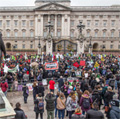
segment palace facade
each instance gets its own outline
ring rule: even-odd
[[[105,50],[108,51],[115,50],[120,51],[120,6],[118,5],[106,6],[71,6],[70,4],[70,0],[36,0],[35,2],[35,6],[31,6],[11,7],[0,7],[0,31],[3,35],[3,39],[7,50],[30,50],[28,51],[37,50],[38,48],[39,40],[40,38],[41,50],[45,52],[46,50],[46,38],[48,34],[48,30],[46,26],[49,20],[54,27],[51,30],[51,32],[53,43],[52,47],[54,52],[59,51],[77,51],[77,41],[79,34],[79,29],[78,31],[77,26],[81,21],[85,27],[82,32],[85,38],[86,38],[85,43],[85,50],[87,51],[89,46],[90,40],[90,36],[92,36],[91,42],[92,44],[93,50],[102,50],[104,45],[105,46]]]

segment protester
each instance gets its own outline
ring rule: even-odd
[[[29,95],[29,90],[27,86],[26,87],[26,83],[24,83],[24,85],[22,89],[23,91],[24,103],[27,103],[27,99]]]
[[[92,105],[92,109],[88,110],[86,115],[86,119],[104,119],[104,117],[103,113],[99,111],[99,106],[95,101]]]
[[[44,97],[44,93],[45,89],[41,81],[38,86],[38,90],[37,93],[42,95],[42,97]]]
[[[44,105],[44,101],[42,97],[37,96],[37,98],[34,102],[35,106],[34,105],[34,110],[36,114],[36,119],[38,119],[40,113],[40,119],[43,119]]]
[[[49,85],[50,91],[54,93],[54,88],[55,82],[52,78],[49,82]]]
[[[16,108],[14,110],[16,114],[15,117],[15,119],[27,119],[27,118],[24,112],[21,108],[21,104],[19,103],[20,102],[16,103]]]
[[[50,93],[48,93],[45,98],[46,104],[47,115],[47,119],[54,119],[54,115],[55,103],[54,105],[56,97],[55,96],[52,91],[51,93]]]
[[[34,82],[32,86],[33,90],[33,96],[34,100],[36,100],[36,96],[38,93],[38,87],[36,82]]]
[[[0,82],[0,86],[2,90],[6,97],[7,95],[8,83],[3,79],[1,83]]]

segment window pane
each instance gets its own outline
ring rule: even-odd
[[[17,26],[18,22],[19,21],[14,21],[14,25]]]
[[[10,37],[10,32],[7,32],[7,37]]]
[[[103,37],[106,37],[106,32],[103,32]]]
[[[17,31],[16,33],[15,31],[15,37],[19,36],[18,35]]]
[[[25,37],[25,31],[23,31],[22,34],[23,37]]]
[[[30,26],[33,26],[34,25],[33,21],[30,21]]]
[[[61,32],[59,30],[57,33],[58,38],[59,37],[61,36]]]
[[[2,20],[0,20],[0,28],[2,25]]]
[[[31,38],[32,37],[34,36],[33,31],[30,32],[30,33]]]
[[[10,21],[9,20],[6,21],[7,23],[6,22],[7,26],[10,26]]]
[[[22,21],[22,26],[25,26],[26,25],[26,21]]]
[[[25,44],[23,44],[22,46],[23,50],[25,48]]]

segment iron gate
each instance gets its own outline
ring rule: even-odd
[[[53,43],[53,52],[62,52],[66,53],[67,52],[72,52],[70,51],[75,52],[77,52],[77,43],[74,43],[68,40],[62,40],[56,43]]]

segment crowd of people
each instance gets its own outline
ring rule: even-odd
[[[109,55],[105,55],[96,54],[98,55],[90,54],[81,54],[79,55],[71,53],[68,53],[64,55],[60,54],[48,55],[47,56],[43,54],[41,57],[36,55],[35,56],[31,55],[27,56],[22,55],[18,55],[10,56],[9,60],[3,60],[1,69],[0,70],[0,75],[1,81],[0,86],[5,95],[7,95],[7,91],[11,91],[11,89],[18,90],[19,85],[23,85],[22,88],[24,99],[24,103],[28,104],[27,103],[27,99],[29,96],[29,90],[26,84],[29,82],[32,82],[34,106],[34,111],[36,115],[36,119],[38,119],[39,114],[41,119],[44,119],[43,114],[46,109],[47,111],[47,119],[64,119],[66,116],[70,119],[102,119],[106,118],[111,119],[120,119],[120,105],[119,107],[120,101],[120,57],[111,54]],[[18,102],[15,109],[16,115],[15,119],[23,119],[27,118],[25,115],[24,111],[20,109],[21,106],[19,102]],[[48,70],[44,67],[46,62],[48,63],[57,62],[59,66],[57,69],[52,70]],[[47,79],[48,90],[42,83],[43,79]],[[3,68],[7,66],[10,70],[7,72],[5,72],[5,68]],[[17,64],[20,66],[16,69]],[[58,89],[55,90],[56,84]],[[47,94],[44,92],[47,91]]]

